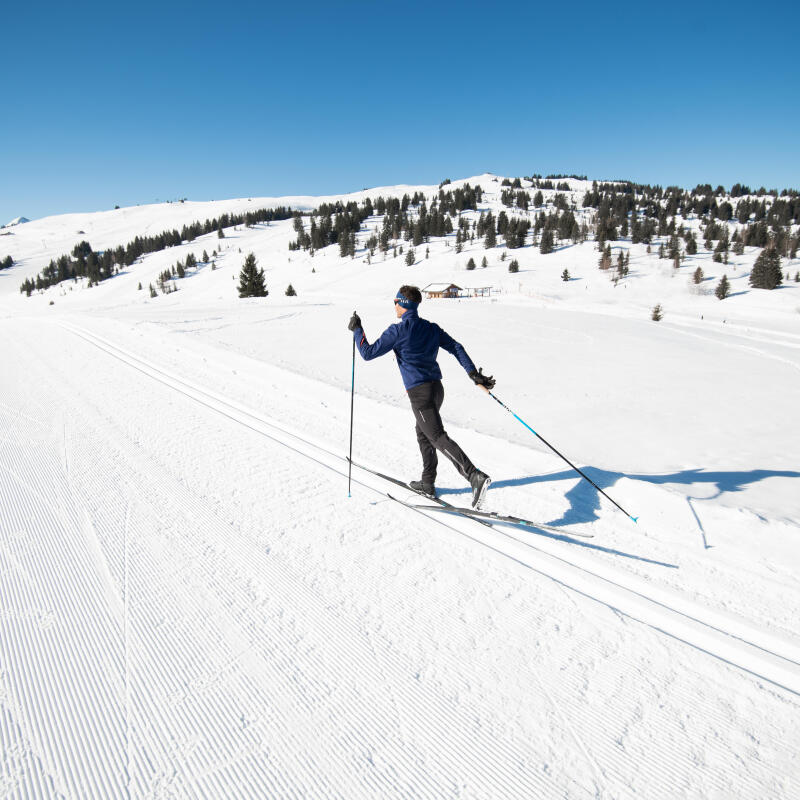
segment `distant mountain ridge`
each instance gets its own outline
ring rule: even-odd
[[[24,217],[23,215],[12,220],[8,223],[1,227],[6,228],[26,223],[31,221],[29,219]]]

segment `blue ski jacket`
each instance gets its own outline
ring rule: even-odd
[[[406,390],[429,381],[439,380],[443,377],[437,359],[439,347],[443,348],[455,356],[463,368],[469,373],[477,369],[463,347],[436,324],[419,317],[416,309],[409,309],[402,317],[398,323],[390,325],[376,341],[370,345],[362,328],[355,328],[354,335],[359,352],[364,360],[371,360],[394,350],[397,361]]]

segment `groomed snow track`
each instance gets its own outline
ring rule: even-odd
[[[703,760],[676,739],[695,706],[712,731],[725,731],[731,712],[692,696],[691,686],[679,681],[671,688],[673,701],[688,709],[666,746],[609,740],[601,712],[564,666],[563,681],[578,709],[567,708],[552,684],[538,679],[536,671],[528,692],[545,729],[559,732],[559,739],[513,727],[515,708],[506,704],[510,728],[499,732],[444,683],[282,560],[257,536],[225,546],[234,535],[210,502],[164,470],[157,470],[144,452],[116,443],[112,421],[98,421],[96,430],[72,407],[78,421],[63,436],[63,452],[53,461],[41,423],[50,409],[33,407],[24,420],[18,398],[0,411],[8,425],[0,443],[0,798],[550,798],[633,797],[633,774],[656,791],[670,786],[673,796],[730,795],[731,782],[720,769],[703,771]],[[453,541],[500,561],[522,578],[553,581],[568,602],[613,610],[611,624],[646,632],[664,652],[725,663],[722,674],[738,687],[764,682],[758,693],[794,704],[800,694],[800,654],[794,643],[593,559],[590,550],[532,532],[382,504],[388,487],[371,474],[354,470],[356,492],[345,499],[347,460],[329,442],[317,441],[237,402],[177,376],[77,324],[61,326],[69,333],[163,389],[273,443],[312,466],[307,495],[314,501],[313,483],[332,475],[341,480],[343,501],[358,510],[372,502],[376,515],[389,508],[434,539]],[[742,797],[786,795],[782,778],[766,779],[756,758],[752,767],[733,759],[723,742],[707,737],[705,755],[742,766],[735,783]],[[589,662],[601,664],[609,656],[596,641],[576,642]],[[498,601],[490,610],[500,620],[517,613],[516,627],[529,624],[518,612],[509,612]],[[76,487],[92,487],[91,509],[76,504]],[[137,476],[149,473],[146,499],[137,495]],[[546,645],[530,641],[531,659],[544,658]],[[634,654],[618,654],[618,662],[634,671]],[[460,691],[469,699],[469,664]],[[145,544],[136,531],[157,531]],[[784,765],[796,757],[775,749]],[[611,686],[598,675],[598,693]],[[560,770],[547,769],[558,753]],[[80,449],[80,469],[71,462]]]
[[[459,519],[443,520],[439,514],[417,509],[410,510],[437,525],[458,532],[533,570],[653,628],[800,697],[800,645],[759,628],[744,620],[706,608],[679,595],[650,586],[635,577],[592,563],[589,557],[556,555],[521,532],[524,541],[509,533],[499,523],[491,533],[474,521]],[[330,444],[314,441],[226,398],[188,382],[145,361],[105,339],[73,325],[64,325],[66,329],[119,360],[201,404],[302,455],[324,468],[340,474],[345,480],[348,473],[347,457],[336,453]],[[381,479],[355,467],[355,483],[383,497],[392,486]],[[569,528],[564,528],[564,537],[569,538]],[[620,517],[619,525],[630,524]]]

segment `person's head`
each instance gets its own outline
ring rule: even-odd
[[[396,313],[398,318],[402,317],[408,310],[416,309],[422,301],[420,289],[414,286],[404,285],[396,292],[394,300]]]

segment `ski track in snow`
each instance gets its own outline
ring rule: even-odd
[[[726,619],[693,602],[681,602],[681,598],[651,589],[642,591],[622,574],[612,573],[598,576],[661,609],[645,614],[646,620],[670,633],[675,627],[660,620],[659,612],[673,613],[705,627],[698,640],[716,633],[738,640],[739,644],[732,644],[724,639],[719,640],[718,647],[710,646],[709,652],[800,696],[800,649],[800,645],[762,631],[732,618]],[[83,337],[105,352],[214,410],[276,441],[343,476],[347,474],[345,458],[336,455],[331,446],[313,442],[240,405],[184,381],[136,358],[131,354],[86,331],[70,327],[71,331]],[[383,494],[387,488],[385,482],[361,471],[363,477],[359,482]],[[637,598],[616,606],[633,617],[637,617]],[[535,560],[525,559],[520,550],[512,549],[510,555],[535,569]],[[686,636],[689,643],[698,641],[696,637]],[[763,653],[748,653],[748,646]],[[437,522],[436,518],[420,510],[424,515]],[[566,559],[560,559],[570,566],[575,566]],[[491,537],[492,545],[500,549]],[[558,580],[561,575],[550,575]]]
[[[457,563],[475,558],[473,579],[500,569],[517,592],[532,592],[525,603],[504,602],[487,590],[488,642],[507,641],[505,654],[532,683],[523,688],[473,639],[474,664],[460,664],[443,634],[444,612],[463,589],[458,581],[439,587],[441,611],[396,595],[382,600],[398,619],[369,607],[369,548],[355,548],[347,518],[336,514],[348,465],[335,448],[187,380],[75,324],[68,324],[70,349],[101,381],[112,372],[132,388],[125,415],[79,391],[80,383],[63,371],[57,380],[35,363],[45,352],[23,341],[31,376],[20,385],[45,387],[54,416],[38,394],[35,416],[16,413],[28,403],[8,390],[0,406],[4,427],[15,434],[0,444],[2,659],[0,663],[0,788],[6,797],[251,797],[256,791],[266,797],[622,797],[643,794],[787,797],[798,734],[781,726],[781,709],[797,710],[800,676],[796,644],[579,554],[500,526],[490,531],[470,520],[440,518],[384,502],[384,482],[356,469],[354,505],[368,505],[374,557],[397,558],[395,579],[435,598],[439,581],[422,562],[405,563],[401,555],[424,550],[431,559],[457,549]],[[279,536],[228,520],[227,504],[205,494],[159,459],[141,422],[159,411],[182,428],[187,451],[173,457],[203,459],[204,442],[186,435],[197,416],[206,421],[196,432],[218,426],[250,447],[255,431],[262,453],[251,452],[256,472],[267,458],[274,486],[292,482],[302,489],[287,511],[282,497],[262,497]],[[302,525],[318,532],[323,559],[306,548],[294,521],[306,497],[313,514]],[[567,619],[563,604],[580,608],[581,629],[568,622],[555,636],[530,635]],[[728,739],[725,732],[742,711],[746,705],[753,738]],[[631,681],[647,686],[652,703],[626,699]],[[391,632],[413,612],[408,642]],[[634,640],[650,650],[651,675],[632,645]],[[303,559],[318,566],[307,575],[297,570]],[[328,534],[343,546],[325,553]]]
[[[82,655],[96,664],[70,667],[58,692],[61,720],[53,720],[44,709],[36,727],[52,736],[67,727],[60,747],[51,741],[41,743],[52,773],[61,776],[64,795],[103,798],[121,793],[125,759],[120,746],[129,737],[136,743],[130,789],[136,796],[249,796],[242,788],[257,783],[270,796],[445,796],[460,792],[452,779],[442,782],[443,766],[394,757],[392,750],[408,743],[411,757],[416,749],[459,764],[458,780],[473,784],[474,797],[547,796],[552,790],[551,780],[517,773],[513,765],[525,759],[524,750],[487,736],[455,705],[413,682],[386,652],[377,660],[374,647],[297,579],[251,546],[222,555],[218,547],[231,531],[201,507],[186,489],[163,475],[160,490],[148,486],[160,514],[134,501],[135,516],[145,517],[130,527],[152,526],[163,538],[160,551],[133,550],[134,571],[160,578],[147,584],[149,596],[132,596],[130,693],[138,705],[129,730],[122,735],[121,686],[83,687],[78,675],[97,673],[97,663],[123,653],[120,618],[106,630],[96,628],[101,608],[80,609],[68,619],[82,623],[82,652],[75,647],[64,656]],[[46,581],[65,598],[93,597],[99,602],[108,586],[88,586],[98,565],[93,532],[86,532],[85,549],[72,555],[76,567]],[[280,597],[279,617],[291,609],[292,618],[264,641],[251,610],[271,607],[273,592]],[[137,476],[152,471],[152,464],[135,471],[131,452],[113,458],[123,485],[136,485]],[[311,630],[323,631],[332,643],[347,642],[347,648],[303,652],[302,638]],[[325,724],[341,732],[341,738],[323,738],[311,752],[306,739]],[[70,530],[64,518],[48,527],[48,543],[63,542]],[[47,663],[64,663],[54,652],[38,660],[37,668],[25,673],[44,681]],[[231,694],[242,717],[240,735],[230,744]],[[185,545],[177,540],[181,522],[203,534]],[[487,762],[461,762],[456,754],[480,748]],[[22,505],[47,515],[45,498],[23,497]],[[394,687],[389,710],[381,696],[370,697],[370,687]],[[175,607],[183,596],[202,596],[201,610]],[[99,476],[91,491],[110,498],[115,487]],[[213,610],[218,627],[204,635],[201,617]],[[55,698],[27,696],[24,706],[38,709]],[[51,553],[46,563],[63,566],[71,561],[65,552]],[[120,663],[102,669],[100,678],[122,677]],[[84,712],[85,720],[76,733],[63,721]],[[36,651],[36,642],[27,637],[23,647],[9,647],[10,652]],[[394,720],[399,703],[408,719],[399,727]],[[79,752],[95,753],[97,764],[85,763]],[[195,675],[181,687],[170,676]],[[368,709],[373,731],[363,725],[363,709]],[[77,513],[72,513],[71,532],[81,529]],[[109,552],[119,574],[121,553]],[[275,761],[282,767],[276,772],[259,765]],[[178,518],[164,528],[167,509]],[[204,665],[211,652],[222,664]],[[30,486],[21,478],[17,488],[30,492]],[[339,764],[336,775],[327,774],[330,764]],[[37,474],[49,464],[36,460]],[[180,552],[178,563],[164,556]],[[248,709],[260,709],[249,722]],[[167,591],[178,584],[186,592]],[[89,459],[101,455],[90,449]]]

